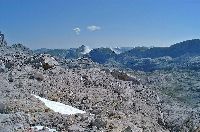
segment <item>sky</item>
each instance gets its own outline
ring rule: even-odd
[[[21,43],[32,49],[43,48],[67,48],[78,47],[81,45],[86,45],[92,48],[99,47],[124,47],[147,46],[169,46],[178,42],[190,39],[195,39],[200,38],[200,0],[0,0],[0,31],[5,34],[6,40],[9,44]]]

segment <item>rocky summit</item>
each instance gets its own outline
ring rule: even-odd
[[[172,98],[169,94],[170,87],[168,83],[175,76],[168,73],[154,73],[148,74],[143,72],[129,71],[122,71],[118,69],[109,68],[94,62],[89,58],[83,56],[82,58],[68,60],[47,54],[37,54],[20,44],[10,46],[2,44],[0,48],[0,132],[35,132],[39,131],[46,132],[50,131],[67,132],[180,132],[200,132],[200,110],[198,106],[190,106]],[[182,98],[185,97],[182,91]],[[112,53],[105,55],[112,55]]]

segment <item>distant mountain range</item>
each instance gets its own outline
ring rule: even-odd
[[[81,45],[83,46],[78,47],[78,48],[62,49],[48,49],[44,48],[38,49],[34,51],[37,54],[49,54],[57,57],[69,59],[76,59],[83,56],[91,51],[90,50],[87,46]]]
[[[169,47],[155,47],[151,48],[145,47],[137,47],[130,50],[121,54],[121,56],[125,55],[138,57],[139,58],[156,58],[160,57],[169,56],[173,58],[179,57],[186,54],[193,55],[199,55],[200,53],[200,40],[198,39],[192,39],[194,40],[189,40],[178,43],[173,45]]]
[[[183,68],[198,69],[200,66],[200,40],[198,39],[192,39],[194,40],[189,40],[178,43],[173,45],[169,47],[151,47],[153,48],[145,47],[139,47],[131,48],[133,47],[103,48],[98,48],[92,49],[90,52],[86,46],[82,45],[82,46],[78,48],[64,49],[41,49],[35,50],[35,53],[45,53],[53,55],[59,57],[67,59],[76,59],[82,57],[88,57],[92,59],[93,61],[101,64],[105,64],[109,66],[114,66],[118,67],[129,68],[133,70],[150,71],[161,69],[165,69],[163,70],[174,68]]]
[[[68,59],[76,59],[82,57],[84,55],[89,53],[92,49],[91,49],[87,46],[83,45],[77,48],[63,49],[51,49],[43,48],[34,50],[34,53],[39,54],[44,54],[44,53],[53,55],[54,56],[55,56]],[[132,47],[117,47],[113,48],[106,48],[109,49],[115,52],[115,54],[118,54],[123,53],[132,49],[134,48]]]

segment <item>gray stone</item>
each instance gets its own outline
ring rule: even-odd
[[[43,74],[39,73],[35,73],[34,76],[35,79],[39,81],[43,81],[44,79],[44,78]]]
[[[133,132],[130,126],[128,126],[125,130],[121,131],[124,132]]]
[[[4,103],[0,102],[0,113],[2,114],[6,113],[6,105]]]
[[[101,128],[105,128],[107,123],[101,119],[99,118],[98,118],[93,121],[92,122],[92,126],[96,126],[98,129]]]

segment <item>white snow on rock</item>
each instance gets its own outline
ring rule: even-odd
[[[85,46],[84,52],[81,54],[86,54],[90,52],[92,50],[89,46]]]
[[[109,48],[117,54],[120,54],[121,52],[117,50],[115,50],[119,47],[116,47],[116,49],[114,48],[111,47]]]
[[[86,112],[73,107],[68,105],[66,105],[62,103],[48,100],[44,98],[39,97],[39,96],[31,94],[33,95],[33,96],[37,98],[44,103],[45,103],[46,106],[52,110],[59,113],[64,114],[70,115],[75,114],[81,113],[80,114],[86,113]]]
[[[51,129],[47,127],[41,126],[33,126],[35,127],[31,127],[31,129],[37,129],[37,131],[42,130],[43,130],[43,128],[49,129],[47,130],[50,132],[57,132],[56,129]]]

